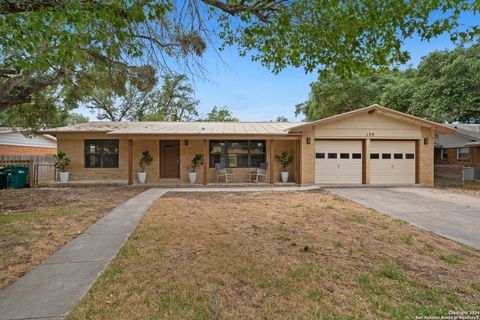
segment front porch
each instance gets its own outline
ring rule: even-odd
[[[242,139],[209,139],[194,137],[183,137],[179,139],[151,136],[153,137],[129,137],[127,143],[127,184],[132,185],[138,185],[137,174],[138,169],[136,165],[143,151],[148,150],[153,158],[152,164],[146,168],[147,176],[146,184],[150,186],[163,187],[222,186],[244,187],[249,186],[277,185],[292,186],[301,184],[300,173],[301,142],[300,137],[286,137],[276,138],[246,137]],[[280,174],[282,170],[274,156],[284,151],[292,155],[294,160],[289,169],[289,179],[287,183],[281,183]],[[205,163],[197,171],[197,181],[193,184],[189,182],[188,174],[191,161],[196,154],[202,154]],[[250,169],[257,167],[262,162],[268,162],[267,176],[261,178],[260,182],[249,182]],[[226,184],[222,178],[218,181],[215,167],[215,163],[222,163],[234,173],[234,177]]]

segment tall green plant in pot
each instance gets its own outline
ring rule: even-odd
[[[202,154],[195,154],[191,162],[191,164],[189,168],[189,179],[191,183],[195,183],[197,178],[197,174],[196,170],[201,167],[204,163],[204,159]]]
[[[147,175],[146,171],[145,173],[145,168],[151,164],[153,160],[153,159],[148,150],[144,150],[140,158],[138,164],[140,170],[138,173],[138,179],[139,183],[145,183]]]
[[[293,156],[288,153],[287,151],[284,151],[280,154],[275,155],[275,158],[279,163],[282,168],[281,175],[281,181],[284,182],[288,182],[289,172],[288,173],[288,168],[293,161]]]
[[[70,164],[70,160],[66,155],[64,151],[58,150],[56,154],[54,155],[53,156],[55,160],[55,167],[59,172],[60,182],[65,183],[69,181],[69,172],[66,171],[66,167]]]

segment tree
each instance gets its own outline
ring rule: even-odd
[[[296,114],[303,114],[308,121],[315,120],[378,103],[393,109],[439,122],[462,122],[469,123],[480,122],[480,97],[478,93],[480,86],[480,45],[476,44],[469,47],[460,46],[454,50],[436,51],[424,57],[417,68],[410,68],[403,71],[392,71],[383,73],[377,76],[356,76],[351,79],[342,79],[336,76],[322,77],[317,81],[311,84],[311,92],[308,100],[296,106]]]
[[[440,51],[434,52],[423,58],[418,67],[418,72],[415,84],[415,89],[412,98],[412,104],[409,110],[411,113],[437,121],[472,123],[476,123],[480,122],[480,97],[479,93],[480,83],[480,44],[476,44],[469,47],[460,46],[452,51]]]
[[[276,122],[288,122],[288,119],[284,116],[279,116],[276,118]]]
[[[152,95],[156,92],[151,87],[141,90],[131,84],[127,84],[125,92],[120,95],[104,89],[97,88],[93,90],[92,94],[84,99],[84,105],[94,113],[96,112],[98,120],[107,120],[115,122],[125,120],[135,121],[143,117],[150,104],[153,103]]]
[[[289,65],[304,68],[307,72],[315,70],[332,71],[338,74],[363,73],[404,63],[409,60],[409,54],[401,47],[404,40],[416,34],[427,40],[446,32],[454,39],[468,40],[480,33],[476,25],[460,31],[459,15],[467,11],[478,11],[480,4],[476,1],[463,0],[443,1],[409,1],[387,0],[332,1],[310,0],[285,1],[257,0],[248,1],[228,0],[212,0],[177,2],[150,0],[91,1],[87,0],[46,0],[40,1],[20,0],[16,1],[3,1],[0,5],[0,111],[11,106],[35,101],[36,93],[52,87],[61,88],[75,97],[72,91],[78,90],[98,66],[111,68],[113,73],[128,73],[147,66],[160,70],[170,69],[172,60],[203,55],[210,35],[206,19],[216,18],[218,22],[214,26],[225,46],[235,44],[243,56],[252,51],[252,58],[277,73]],[[438,17],[438,10],[444,15]]]
[[[43,92],[36,93],[37,97],[36,98],[37,102],[42,104],[43,108],[38,108],[32,103],[14,106],[0,113],[0,125],[3,126],[21,128],[25,128],[28,130],[21,131],[27,135],[35,134],[39,130],[79,123],[88,122],[88,118],[82,115],[72,112],[65,108],[62,108],[62,101],[58,97],[56,93],[51,91],[45,91]]]
[[[163,83],[160,90],[153,94],[151,100],[151,106],[146,110],[144,115],[140,116],[140,120],[145,121],[188,121],[193,119],[198,116],[197,106],[198,106],[199,101],[194,99],[194,91],[191,85],[187,82],[188,80],[187,75],[167,75],[163,76]]]
[[[239,121],[238,118],[233,117],[233,115],[231,111],[226,106],[218,108],[215,105],[202,121],[212,121],[231,122],[235,122]]]
[[[332,75],[321,78],[319,81],[311,83],[311,92],[307,101],[296,105],[295,115],[304,114],[307,121],[311,121],[335,115],[341,113],[350,111],[376,103],[379,95],[379,89],[376,84],[378,77],[372,76],[366,77],[354,76],[350,79],[343,79],[336,75]]]

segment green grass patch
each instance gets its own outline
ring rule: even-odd
[[[402,274],[397,268],[397,267],[392,264],[389,264],[385,266],[385,267],[378,271],[378,274],[386,278],[399,281],[403,279],[403,275]]]
[[[410,234],[403,236],[402,239],[403,242],[408,245],[413,245],[414,241],[414,239],[412,235]]]
[[[330,209],[328,210],[334,209],[334,206],[330,204],[326,204],[328,205],[324,205],[323,208],[326,209]]]
[[[410,224],[406,221],[399,219],[394,219],[394,221],[402,225],[407,225]]]
[[[339,240],[333,240],[332,242],[335,247],[338,248],[343,248],[344,246],[344,245],[343,241]]]
[[[424,245],[424,250],[428,252],[433,252],[437,249],[436,248],[434,245],[430,244],[429,245],[428,243]]]
[[[348,220],[353,221],[360,224],[365,224],[367,220],[365,216],[353,214],[348,217]]]
[[[465,259],[465,258],[459,255],[455,254],[446,254],[442,253],[438,255],[439,259],[445,261],[450,264],[458,264],[462,263]]]
[[[369,274],[360,274],[357,279],[358,284],[361,289],[367,290],[371,288],[372,286],[370,278],[368,275]]]
[[[312,300],[317,301],[321,301],[324,297],[325,294],[323,289],[321,288],[316,288],[309,290],[308,297]]]

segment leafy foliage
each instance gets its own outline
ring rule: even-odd
[[[279,163],[284,171],[287,171],[288,168],[293,161],[293,156],[288,153],[287,151],[284,151],[279,154],[275,155],[275,158]]]
[[[156,73],[169,74],[173,65],[191,71],[192,60],[197,67],[202,64],[195,59],[204,53],[208,43],[215,43],[211,37],[218,34],[222,48],[229,45],[237,46],[241,55],[252,54],[252,58],[276,73],[289,66],[300,67],[307,71],[333,72],[343,78],[353,74],[364,75],[408,62],[409,53],[402,48],[403,41],[417,34],[423,39],[430,39],[447,32],[452,40],[467,41],[479,36],[478,26],[461,26],[458,20],[463,12],[478,12],[480,5],[478,1],[460,0],[422,1],[374,0],[344,1],[305,0],[287,1],[255,0],[244,1],[234,0],[173,1],[169,0],[118,0],[114,1],[58,0],[28,1],[1,1],[0,8],[0,112],[14,106],[27,104],[37,114],[50,114],[55,104],[44,104],[52,91],[62,99],[61,109],[69,111],[91,96],[110,91],[124,97],[128,84],[140,89],[156,81]],[[183,109],[177,113],[165,115],[158,113],[156,117],[178,121],[193,109]],[[28,121],[25,126],[42,127],[34,121]]]
[[[201,154],[195,154],[191,162],[191,164],[190,168],[191,172],[196,172],[196,171],[199,167],[203,165],[204,161],[203,155]]]
[[[153,159],[148,150],[146,150],[142,152],[142,155],[140,159],[139,160],[138,165],[140,169],[140,172],[144,172],[145,171],[145,167],[150,165],[152,163]]]
[[[61,172],[65,172],[65,168],[69,165],[71,161],[66,155],[64,151],[58,150],[56,154],[54,156],[53,154],[55,161],[55,167]]]
[[[226,106],[217,108],[215,105],[211,110],[211,111],[207,113],[206,117],[202,120],[207,121],[212,121],[235,122],[239,121],[239,119],[234,117],[231,111]]]
[[[323,118],[378,103],[390,108],[439,122],[461,122],[472,123],[480,121],[480,98],[477,91],[480,86],[480,45],[476,44],[469,47],[462,46],[450,51],[440,51],[434,52],[423,58],[418,68],[401,71],[392,71],[373,76],[355,76],[350,79],[342,79],[337,76],[326,76],[311,84],[311,92],[308,100],[296,106],[296,114],[303,114],[309,121]]]
[[[146,113],[138,118],[143,121],[187,121],[192,120],[198,116],[197,106],[199,101],[194,98],[194,91],[192,87],[187,81],[188,79],[186,75],[178,74],[176,75],[167,75],[163,76],[163,83],[159,91],[153,93],[150,100],[150,107],[144,112]]]

